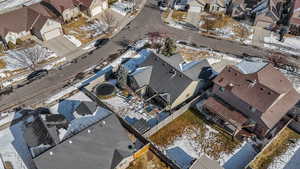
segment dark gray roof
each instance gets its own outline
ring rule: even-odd
[[[76,112],[80,115],[85,115],[92,114],[96,111],[97,107],[97,104],[95,102],[89,101],[82,101],[78,107],[76,108]]]
[[[169,64],[176,69],[181,72],[189,78],[193,80],[199,80],[199,75],[203,67],[209,67],[210,65],[206,59],[205,59],[198,61],[185,62],[183,58],[180,54],[177,54],[170,57],[167,57],[162,55],[158,55],[158,57],[165,61],[165,62]]]
[[[48,133],[48,131],[41,118],[39,117],[35,117],[31,116],[32,121],[26,124],[26,127],[24,133],[24,138],[26,142],[29,147],[33,147],[38,146],[42,144],[54,144],[54,140],[53,139]]]
[[[146,67],[142,67],[137,69],[129,76],[133,76],[136,81],[138,86],[141,87],[148,85],[150,83],[150,79],[152,71],[152,66],[148,66]]]
[[[113,113],[106,118],[91,126],[70,138],[53,147],[45,152],[34,159],[34,161],[38,169],[86,169],[84,168],[93,169],[110,169],[115,167],[122,159],[131,155],[133,151],[129,149],[129,145],[133,144],[129,140],[127,133],[120,123],[118,119]]]
[[[160,55],[159,56],[153,53],[151,53],[142,64],[139,65],[139,67],[145,67],[152,66],[151,76],[150,78],[149,87],[161,94],[166,93],[170,95],[170,103],[173,103],[188,86],[193,81],[200,80],[199,77],[201,71],[203,67],[209,66],[209,64],[206,60],[188,65],[189,69],[183,68],[179,65],[184,62],[184,61],[180,55],[176,55],[169,57],[164,56]]]

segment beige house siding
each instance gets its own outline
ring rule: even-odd
[[[66,22],[70,21],[74,18],[78,17],[80,15],[80,11],[78,7],[74,7],[74,8],[67,9],[63,11],[62,16],[63,16],[63,20]]]
[[[4,38],[7,43],[10,41],[11,42],[15,44],[17,39],[24,39],[22,38],[27,37],[31,34],[30,31],[23,31],[18,33],[12,32],[8,32],[5,37],[6,38]]]
[[[193,81],[182,93],[173,103],[170,108],[172,109],[179,105],[196,94],[196,93],[199,88],[199,86],[200,82],[196,81]]]
[[[40,33],[42,37],[43,40],[45,40],[48,38],[46,37],[45,36],[46,33],[54,30],[57,29],[59,30],[61,35],[63,34],[62,29],[62,27],[60,23],[50,19],[48,19],[46,23],[44,25],[40,31]]]
[[[106,0],[94,0],[90,6],[89,8],[89,12],[88,12],[91,17],[92,17],[99,14],[104,11],[104,10],[108,8],[108,1]]]

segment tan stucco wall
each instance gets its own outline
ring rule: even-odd
[[[195,92],[198,90],[199,86],[199,82],[197,81],[193,81],[182,93],[173,103],[171,106],[171,109],[175,108],[177,106],[185,101],[191,97],[194,96]]]

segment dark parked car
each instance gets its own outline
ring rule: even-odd
[[[7,86],[9,87],[0,88],[0,96],[3,95],[7,95],[11,93],[12,91],[13,93],[13,87],[11,86]]]
[[[42,77],[48,74],[48,70],[44,69],[40,69],[42,70],[38,70],[33,72],[27,76],[27,80],[29,81],[33,81]]]
[[[97,48],[98,48],[106,44],[109,40],[108,38],[103,38],[105,39],[100,39],[96,41],[95,46]]]

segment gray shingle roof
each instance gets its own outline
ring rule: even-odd
[[[96,124],[91,126],[72,137],[53,147],[45,152],[34,159],[37,168],[42,169],[86,169],[84,168],[93,169],[107,169],[114,168],[122,159],[131,155],[133,151],[129,149],[129,145],[133,144],[129,140],[127,133],[120,123],[117,117],[113,114],[110,115]]]
[[[142,87],[148,85],[150,83],[150,79],[152,71],[152,66],[149,66],[145,67],[139,68],[129,76],[133,76],[137,83],[139,87]]]
[[[76,112],[81,115],[87,115],[92,114],[96,111],[97,107],[97,104],[95,102],[89,101],[82,101],[78,107],[76,108]]]
[[[193,81],[199,80],[199,76],[202,68],[209,66],[209,63],[205,60],[197,62],[187,63],[189,65],[182,65],[184,61],[181,55],[175,55],[170,57],[166,57],[161,55],[157,55],[153,53],[151,53],[144,62],[139,65],[139,67],[153,67],[150,75],[148,71],[147,74],[143,74],[143,80],[147,79],[151,76],[150,78],[149,87],[161,94],[166,93],[170,94],[170,103],[173,103],[188,86]]]

